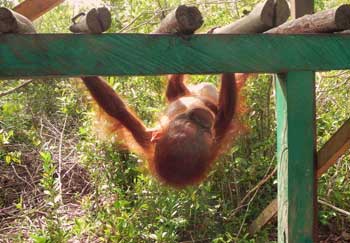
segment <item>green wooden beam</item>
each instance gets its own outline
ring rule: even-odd
[[[290,72],[284,75],[279,75],[279,79],[276,83],[276,103],[277,119],[277,149],[278,171],[278,242],[283,243],[307,243],[316,242],[316,193],[316,169],[315,110],[314,72]]]
[[[198,74],[203,73],[238,72],[270,72],[277,73],[289,71],[350,69],[350,35],[263,35],[198,35],[186,37],[134,34],[73,35],[69,34],[5,35],[3,33],[0,37],[0,78],[29,77],[97,75],[105,76],[114,75],[148,75],[178,73]]]

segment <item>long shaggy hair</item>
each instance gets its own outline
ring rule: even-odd
[[[183,129],[181,125],[174,123],[180,121],[169,121],[168,126],[160,128],[162,136],[156,143],[148,148],[144,148],[137,143],[130,132],[117,120],[106,113],[100,108],[96,107],[97,114],[94,129],[100,138],[119,143],[119,148],[127,149],[140,155],[143,159],[147,160],[150,171],[155,176],[163,183],[177,188],[181,188],[187,185],[199,184],[208,174],[216,158],[227,151],[239,134],[247,133],[247,129],[241,122],[239,117],[247,111],[241,89],[248,74],[236,74],[237,96],[237,105],[235,109],[235,115],[228,130],[219,144],[211,143],[206,142],[203,132],[199,128],[195,134],[189,134]]]
[[[153,161],[150,161],[150,166],[155,175],[163,182],[174,187],[182,187],[186,185],[198,183],[200,181],[206,176],[212,160],[212,143],[208,143],[204,137],[204,132],[197,128],[195,134],[189,134],[184,129],[184,124],[186,120],[175,121],[171,122],[161,138],[156,142]],[[175,125],[172,123],[179,123]]]

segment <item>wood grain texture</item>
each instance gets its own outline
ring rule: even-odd
[[[276,83],[277,138],[278,181],[278,242],[285,243],[307,243],[315,242],[314,235],[316,228],[314,223],[316,218],[314,210],[316,206],[316,182],[315,178],[316,164],[315,141],[315,117],[314,72],[289,72],[285,75],[280,75]]]
[[[282,170],[278,172],[278,181],[285,175],[288,176],[286,185],[278,185],[278,238],[279,242],[290,243],[310,243],[317,242],[317,190],[316,169],[317,163],[316,150],[315,91],[315,74],[312,70],[311,72],[289,72],[283,77],[277,78],[276,92],[283,91],[275,95],[277,101],[283,94],[285,99],[276,106],[281,105],[285,109],[283,113],[277,113],[277,117],[282,117],[283,123],[286,124],[286,133],[282,133],[284,137],[283,140],[288,142],[282,146],[287,148],[287,157],[278,157],[278,166],[281,167],[287,166],[287,172]],[[314,5],[313,0],[291,0],[292,10],[292,18],[301,23],[303,33],[328,32],[324,30],[333,29],[328,27],[316,25],[319,28],[307,28],[311,25],[319,22],[313,21],[306,17],[306,24],[309,20],[309,24],[303,25],[304,21],[300,21],[300,17],[305,14],[312,13]],[[282,27],[282,33],[290,32],[295,34],[301,28],[290,28],[288,22],[282,25],[287,26],[287,32]],[[284,200],[288,200],[288,205],[283,204]],[[288,214],[282,214],[286,208]],[[287,191],[282,191],[287,185]],[[280,152],[281,151],[277,151],[277,156]]]
[[[276,215],[278,207],[277,198],[270,202],[270,203],[260,214],[250,225],[248,229],[248,231],[251,236],[253,235],[261,229],[265,224],[269,222],[272,217]]]
[[[196,6],[192,6],[180,5],[175,9],[168,14],[161,22],[158,28],[151,33],[154,34],[175,33],[180,34],[192,34],[203,25],[203,18],[201,13]]]
[[[350,28],[350,5],[344,4],[337,8],[323,11],[310,15],[306,15],[297,19],[289,21],[275,28],[269,30],[264,33],[279,34],[307,33],[330,33],[342,31]]]
[[[282,24],[287,21],[288,18],[290,17],[291,13],[288,2],[287,0],[275,0],[275,21],[274,26],[278,26]]]
[[[195,74],[206,73],[239,72],[264,72],[279,73],[284,71],[350,69],[350,36],[341,34],[337,35],[298,35],[284,36],[262,35],[197,35],[187,38],[183,38],[170,35],[114,34],[92,35],[53,34],[21,35],[9,34],[0,36],[0,78],[25,77],[66,76],[113,75],[147,75],[181,73]]]
[[[328,170],[329,167],[333,165],[336,161],[350,149],[350,120],[349,118],[341,127],[327,142],[320,150],[318,153],[318,165],[317,176],[319,177]]]
[[[258,3],[254,8],[249,14],[234,22],[225,26],[213,29],[213,34],[242,34],[257,33],[261,33],[274,27],[275,11],[275,5],[274,0],[265,0],[265,1]]]
[[[36,31],[32,23],[29,19],[22,15],[10,9],[4,7],[0,7],[0,33],[13,33],[28,34],[32,34],[36,33]]]
[[[52,9],[61,3],[65,1],[63,0],[25,0],[15,7],[13,10],[27,17],[28,19],[33,21]]]
[[[287,0],[267,0],[257,4],[251,12],[247,15],[239,19],[234,22],[224,26],[211,29],[208,33],[221,34],[248,34],[261,33],[266,31],[274,27],[282,24],[288,19],[290,15],[290,11],[289,6]]]
[[[111,14],[108,8],[104,7],[100,7],[98,8],[94,8],[90,9],[87,13],[80,17],[76,23],[74,19],[77,17],[73,18],[73,23],[69,28],[71,32],[76,33],[85,33],[100,34],[106,31],[110,28],[112,20],[111,15]]]

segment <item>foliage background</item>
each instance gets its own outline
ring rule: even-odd
[[[248,236],[247,229],[249,224],[276,195],[275,154],[275,113],[273,79],[272,75],[260,75],[247,83],[245,94],[249,108],[243,119],[250,131],[238,140],[229,152],[222,157],[207,180],[200,186],[178,191],[160,185],[148,175],[141,160],[135,155],[122,150],[117,145],[96,137],[94,118],[89,97],[79,80],[56,79],[36,80],[14,93],[0,97],[0,242],[183,242],[276,242],[276,221],[271,222],[256,235]],[[138,0],[74,1],[59,6],[35,22],[38,32],[45,33],[67,32],[71,17],[83,10],[96,5],[105,4],[113,11],[113,25],[110,32],[129,32],[150,33],[168,11],[179,3],[198,6],[203,14],[205,23],[199,32],[231,22],[241,17],[244,10],[251,10],[257,1],[249,0],[200,0],[196,1],[154,0],[148,1]],[[350,71],[345,71],[317,73],[317,125],[318,145],[320,148],[350,116]],[[164,107],[164,89],[165,81],[163,77],[108,77],[108,81],[128,102],[147,125],[152,126]],[[319,198],[350,212],[350,163],[348,153],[319,180]],[[319,205],[320,238],[333,242],[350,241],[350,219],[331,208]],[[316,10],[327,9],[350,1],[315,0]],[[0,80],[2,91],[16,87],[23,80]],[[207,81],[217,83],[217,76],[191,76],[189,82]],[[0,5],[11,7],[15,5],[16,1],[2,0]],[[259,182],[265,179],[266,183],[256,188]]]

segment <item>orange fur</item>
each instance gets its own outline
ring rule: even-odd
[[[124,148],[139,155],[144,159],[148,160],[152,157],[153,151],[153,147],[146,149],[144,148],[137,143],[131,133],[116,119],[110,116],[100,108],[97,105],[96,109],[96,114],[94,124],[94,129],[96,133],[101,139],[106,140],[111,140],[116,143],[122,148]]]
[[[193,93],[183,83],[184,75],[171,75],[168,80],[167,99],[175,110],[175,117],[165,115],[167,122],[161,122],[156,131],[159,135],[156,142],[152,142],[150,132],[145,130],[143,124],[131,110],[127,108],[122,99],[99,77],[82,78],[98,103],[97,115],[94,123],[95,131],[99,136],[105,139],[111,139],[119,144],[124,144],[129,150],[138,154],[148,161],[148,166],[151,173],[164,183],[179,188],[200,183],[207,176],[217,157],[227,151],[237,137],[247,131],[239,117],[246,112],[245,100],[241,90],[250,74],[235,74],[234,87],[230,83],[231,78],[230,74],[224,74],[222,83],[226,84],[220,90],[223,98],[215,101],[211,92],[218,92],[212,87],[202,93]],[[214,116],[216,120],[215,126],[210,129],[220,132],[209,132],[202,127],[201,120],[205,124],[211,124]],[[194,119],[186,116],[197,109],[205,113],[194,113]],[[214,114],[215,106],[223,112],[218,115]],[[207,104],[197,97],[211,101],[211,105]],[[191,124],[192,128],[186,130],[187,124]],[[212,112],[209,117],[204,114]],[[236,103],[232,95],[236,95]],[[185,118],[178,118],[183,114]],[[181,110],[184,105],[185,111]],[[235,109],[234,113],[230,108]],[[180,125],[175,124],[180,121]],[[176,103],[179,99],[180,104]]]

